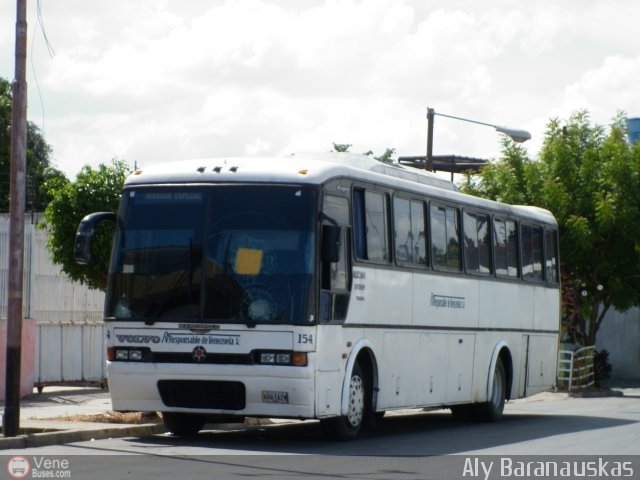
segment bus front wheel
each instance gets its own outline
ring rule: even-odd
[[[346,415],[321,420],[321,425],[326,435],[332,438],[343,440],[350,440],[356,438],[362,429],[366,416],[370,409],[366,406],[370,396],[366,393],[371,390],[367,386],[367,381],[359,364],[357,362],[354,366],[349,383],[349,389],[348,410]]]
[[[201,430],[205,423],[205,418],[200,415],[177,412],[163,412],[162,415],[164,424],[167,430],[177,436],[183,437],[196,435]]]

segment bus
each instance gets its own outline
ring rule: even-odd
[[[552,213],[540,208],[508,205],[459,193],[453,183],[417,169],[385,164],[354,153],[280,158],[220,158],[168,163],[136,170],[126,178],[118,212],[97,212],[84,218],[78,228],[74,253],[79,264],[91,262],[93,237],[100,222],[114,221],[115,229],[105,302],[108,385],[114,411],[160,411],[168,430],[179,436],[196,434],[206,423],[240,421],[246,417],[319,420],[324,432],[345,441],[375,427],[387,410],[449,408],[455,417],[496,421],[503,415],[505,401],[537,393],[555,386],[560,310],[558,228]]]

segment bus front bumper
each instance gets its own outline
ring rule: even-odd
[[[258,365],[230,365],[156,364],[125,362],[108,362],[109,388],[113,411],[164,411],[283,418],[314,418],[314,379],[312,367]],[[235,396],[244,395],[230,408],[217,408],[214,402],[208,405],[208,399],[195,397],[216,396],[218,386],[232,385],[238,388],[234,388]],[[164,382],[165,395],[161,394],[159,387]],[[224,392],[220,392],[220,396],[229,396]],[[167,388],[171,399],[167,398]]]

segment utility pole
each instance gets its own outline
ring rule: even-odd
[[[23,301],[24,235],[25,187],[27,129],[27,95],[26,72],[27,34],[26,9],[26,0],[17,0],[15,59],[15,76],[12,86],[11,170],[10,185],[10,215],[7,328],[6,375],[6,389],[5,410],[3,418],[4,437],[13,437],[19,434],[20,424],[20,391]]]
[[[427,108],[427,145],[425,163],[425,169],[429,171],[433,171],[433,134],[434,126],[435,112],[433,108]]]

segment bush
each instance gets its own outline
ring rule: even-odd
[[[612,367],[608,360],[609,354],[607,350],[603,349],[602,350],[596,351],[594,359],[594,379],[596,387],[602,387],[605,380],[609,378],[612,370]]]

